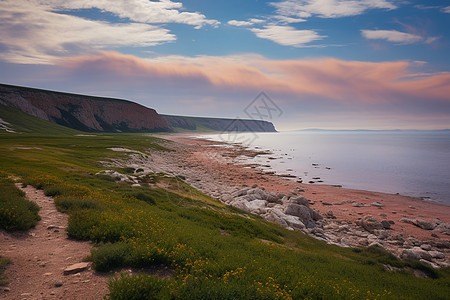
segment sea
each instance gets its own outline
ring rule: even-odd
[[[251,159],[242,159],[242,163],[251,163],[260,164],[258,168],[267,171],[273,171],[281,175],[296,175],[292,180],[301,180],[305,183],[335,185],[339,185],[345,188],[358,189],[410,196],[450,206],[450,130],[416,131],[412,130],[370,131],[359,130],[349,131],[304,130],[272,133],[226,133],[200,136],[213,141],[226,142],[233,144],[242,144],[250,149],[271,151],[270,154],[259,155]]]

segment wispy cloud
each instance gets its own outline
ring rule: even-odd
[[[241,27],[242,26],[249,26],[254,25],[254,22],[248,21],[241,21],[235,20],[231,20],[227,22],[229,25]]]
[[[268,25],[261,28],[254,28],[250,29],[257,37],[270,40],[281,45],[299,47],[305,47],[309,43],[314,41],[322,39],[327,36],[320,36],[316,31],[310,30],[298,30],[291,26]]]
[[[441,10],[446,13],[450,13],[450,6],[446,6],[448,7],[445,7]]]
[[[431,43],[437,39],[432,37],[426,39],[419,35],[408,33],[402,32],[395,30],[361,30],[362,35],[367,39],[380,39],[399,44],[410,44],[423,42],[427,43]]]
[[[421,73],[419,77],[412,69],[419,67],[423,67],[423,63],[417,64],[405,61],[376,63],[356,61],[346,61],[332,58],[287,60],[271,60],[258,55],[233,56],[221,57],[202,56],[196,57],[170,56],[151,59],[144,59],[112,52],[104,52],[97,55],[75,57],[61,61],[67,71],[83,72],[106,76],[111,84],[121,84],[131,82],[146,85],[163,80],[169,86],[188,86],[197,90],[213,90],[217,93],[234,90],[257,92],[263,90],[271,93],[292,95],[296,98],[319,97],[349,104],[368,103],[407,103],[414,99],[425,105],[443,101],[450,104],[450,73],[446,72],[431,74]]]
[[[385,9],[392,10],[398,7],[389,1],[383,0],[285,0],[287,1],[275,2],[270,3],[276,8],[279,15],[303,18],[307,18],[314,15],[323,18],[335,18],[359,15],[370,9]]]

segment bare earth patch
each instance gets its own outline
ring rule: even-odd
[[[88,256],[93,245],[89,242],[82,242],[68,239],[65,229],[68,223],[68,216],[57,211],[52,198],[45,196],[42,190],[37,190],[30,185],[25,188],[21,188],[26,194],[27,199],[36,202],[41,208],[39,214],[42,220],[31,230],[23,232],[8,233],[0,230],[0,255],[11,259],[12,264],[7,267],[6,274],[8,276],[9,286],[0,288],[0,298],[5,299],[102,299],[108,292],[107,284],[108,276],[98,274],[89,267],[85,270],[72,274],[64,275],[64,270],[68,267],[81,262]]]

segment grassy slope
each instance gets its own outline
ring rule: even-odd
[[[22,112],[16,109],[11,107],[7,107],[0,104],[0,118],[7,122],[11,124],[12,129],[17,132],[24,133],[29,133],[52,134],[58,135],[65,134],[76,134],[81,132],[50,122],[40,119]]]
[[[350,299],[375,299],[379,298],[400,299],[447,299],[450,289],[450,269],[435,271],[424,269],[437,279],[416,278],[408,272],[388,272],[383,269],[382,263],[400,266],[406,265],[377,249],[349,249],[330,246],[299,233],[286,230],[263,221],[259,217],[248,215],[223,205],[193,189],[180,180],[160,174],[148,174],[149,182],[163,182],[166,189],[153,186],[133,188],[127,183],[117,182],[108,177],[93,175],[103,168],[98,161],[113,158],[124,158],[129,154],[108,150],[109,147],[125,147],[151,154],[153,148],[162,149],[151,136],[136,134],[102,134],[92,137],[70,135],[18,134],[0,133],[0,164],[4,173],[20,177],[25,182],[44,189],[46,194],[55,196],[57,208],[70,214],[69,235],[74,238],[95,240],[99,247],[90,256],[98,270],[108,271],[123,267],[167,267],[173,271],[174,277],[166,279],[144,276],[126,277],[110,282],[111,299],[177,298],[182,299],[278,299]]]

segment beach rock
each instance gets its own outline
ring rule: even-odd
[[[419,247],[422,249],[426,251],[431,251],[432,249],[431,245],[427,244],[423,244]]]
[[[437,251],[429,251],[428,253],[430,254],[432,258],[439,259],[443,259],[445,258],[445,254],[441,252]]]
[[[317,211],[313,209],[311,209],[312,213],[312,218],[314,221],[318,221],[323,219],[322,215],[319,215],[321,214]]]
[[[250,190],[250,188],[245,188],[240,190],[239,190],[233,193],[232,196],[234,198],[240,197],[246,195],[247,195],[248,190]]]
[[[262,199],[263,194],[265,194],[265,191],[260,188],[253,188],[248,190],[247,191],[247,195],[258,194],[261,198],[259,199]]]
[[[291,203],[300,205],[309,206],[309,200],[302,196],[294,198],[292,198],[290,199]]]
[[[333,210],[332,212],[331,210],[327,212],[324,217],[330,219],[336,219],[338,218],[334,215]]]
[[[57,280],[54,284],[55,287],[60,287],[64,284],[63,283],[60,279],[58,282]]]
[[[304,223],[299,220],[299,218],[292,216],[287,215],[283,220],[291,227],[298,230],[303,229],[306,227]]]
[[[420,255],[419,255],[410,249],[404,249],[400,257],[401,258],[405,260],[420,260]]]
[[[432,230],[436,228],[436,224],[433,223],[422,219],[416,219],[402,218],[398,221],[401,222],[411,224],[421,228],[425,230]]]
[[[446,235],[450,235],[450,223],[445,223],[443,222],[435,227],[434,230],[438,232]]]
[[[264,219],[270,222],[275,223],[283,227],[288,227],[288,225],[286,221],[285,221],[276,214],[271,211],[264,215]]]
[[[384,229],[390,229],[391,225],[389,221],[383,220],[381,221],[381,225],[382,225]]]
[[[223,195],[220,197],[221,201],[225,203],[229,203],[235,199],[229,194],[224,194],[226,195]]]
[[[259,214],[264,213],[265,213],[265,208],[267,205],[267,201],[263,200],[254,200],[247,203],[246,202],[246,207],[248,208],[250,212]]]
[[[420,256],[420,258],[425,260],[430,261],[432,260],[432,256],[426,251],[422,249],[419,247],[415,247],[410,250],[412,251],[416,254]]]
[[[376,238],[383,240],[388,238],[389,237],[388,233],[384,230],[374,230],[374,234],[378,237]]]
[[[260,200],[262,200],[262,195],[260,194],[249,194],[245,196],[244,196],[247,201]]]
[[[414,223],[414,225],[415,225],[425,230],[433,230],[436,226],[436,224],[420,219],[416,219]]]
[[[282,204],[282,202],[281,200],[284,196],[284,194],[279,195],[274,193],[267,193],[267,192],[262,195],[262,199],[268,201],[270,203],[275,203]]]
[[[314,211],[310,208],[306,206],[297,204],[291,204],[285,209],[285,214],[294,216],[299,217],[300,221],[304,224],[305,224],[307,228],[312,228],[316,227],[316,225],[313,220],[312,216]]]
[[[248,202],[240,200],[242,201],[235,201],[231,203],[232,206],[238,209],[248,212],[250,212],[250,210],[247,206],[246,203]]]
[[[81,262],[83,263],[78,263],[70,266],[64,269],[64,272],[63,270],[64,275],[74,274],[77,273],[82,272],[88,269],[89,265],[89,263],[85,262]]]
[[[382,229],[384,228],[380,221],[376,218],[374,216],[368,215],[366,216],[365,216],[360,220],[356,222],[356,223],[362,227],[367,231],[371,233],[374,233],[374,230],[378,229]]]

